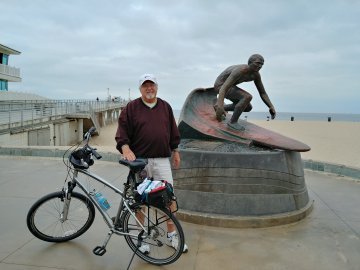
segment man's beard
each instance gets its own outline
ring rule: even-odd
[[[153,93],[147,93],[146,96],[146,98],[150,100],[151,99],[153,99],[157,96]]]

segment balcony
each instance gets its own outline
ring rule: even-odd
[[[20,74],[20,70],[21,69],[17,68],[2,64],[0,64],[0,79],[1,79],[12,82],[20,82],[21,80]]]

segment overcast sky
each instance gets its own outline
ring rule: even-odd
[[[138,79],[142,73],[155,73],[159,82],[158,96],[166,100],[176,109],[180,109],[190,91],[199,87],[212,87],[217,76],[227,67],[236,64],[245,64],[251,54],[258,53],[264,56],[265,64],[260,72],[266,90],[277,111],[288,112],[360,113],[360,0],[344,0],[291,1],[283,0],[262,1],[224,0],[186,0],[108,1],[74,0],[51,1],[45,0],[0,0],[1,13],[0,20],[0,43],[19,51],[22,55],[11,55],[9,65],[21,68],[22,83],[9,83],[9,90],[33,93],[53,99],[96,98],[105,99],[109,88],[110,95],[135,98],[139,96]],[[253,94],[253,111],[267,111],[267,106],[261,101],[253,82],[240,85]]]

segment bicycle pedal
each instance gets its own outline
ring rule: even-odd
[[[97,246],[93,249],[93,253],[98,256],[103,256],[106,252],[106,250],[104,246]]]

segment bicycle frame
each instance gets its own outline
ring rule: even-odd
[[[124,206],[135,219],[146,235],[148,232],[147,230],[139,220],[130,208],[129,204],[125,198],[124,192],[113,185],[101,177],[93,173],[86,170],[78,169],[74,169],[73,175],[71,181],[68,182],[68,188],[65,189],[65,198],[64,203],[62,220],[65,221],[67,218],[68,209],[70,204],[71,198],[71,193],[73,189],[77,186],[83,191],[90,201],[94,204],[101,214],[104,219],[110,230],[110,234],[115,233],[119,235],[128,235],[132,236],[137,237],[138,235],[127,233],[116,229],[115,225],[124,210]],[[98,202],[94,199],[93,195],[93,191],[88,190],[81,182],[78,178],[78,173],[81,173],[89,177],[95,181],[97,181],[106,186],[113,191],[121,196],[121,198],[115,221],[114,223],[107,213],[101,208]],[[142,211],[145,217],[147,217],[145,213]]]

